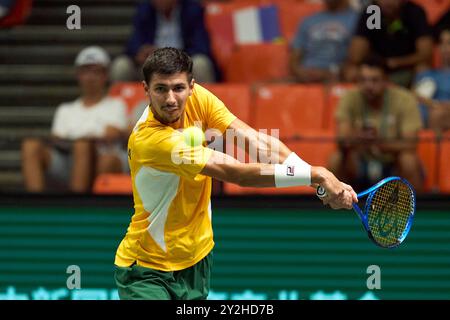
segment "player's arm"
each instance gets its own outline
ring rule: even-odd
[[[341,208],[352,209],[352,202],[357,202],[356,194],[351,187],[341,182],[329,171],[322,167],[310,166],[306,164],[303,165],[291,166],[281,164],[241,163],[235,159],[225,154],[213,150],[210,158],[200,173],[217,179],[222,181],[236,184],[245,187],[284,187],[308,185],[320,185],[324,187],[328,195],[326,204],[330,204],[331,207],[336,209]]]
[[[245,145],[237,147],[244,147],[247,152],[251,150],[256,150],[258,157],[257,162],[276,163],[283,163],[292,152],[287,146],[278,139],[270,135],[258,132],[244,122],[239,119],[235,119],[226,130],[231,130],[237,138],[237,141],[245,141]],[[262,159],[261,155],[264,155],[264,159]]]

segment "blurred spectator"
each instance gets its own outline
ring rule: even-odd
[[[414,90],[422,104],[422,111],[425,122],[429,128],[433,129],[439,134],[450,128],[450,26],[449,29],[444,29],[439,36],[439,46],[442,66],[436,70],[430,70],[419,73],[416,77]]]
[[[29,16],[31,12],[32,6],[32,0],[0,0],[0,28],[5,27],[11,27],[23,24]]]
[[[10,12],[12,8],[15,4],[16,0],[0,0],[0,20],[7,16]]]
[[[358,65],[372,52],[381,56],[386,59],[386,63],[389,69],[389,76],[391,81],[402,86],[409,87],[413,79],[415,71],[419,71],[427,69],[431,65],[433,48],[432,32],[427,20],[425,12],[423,8],[416,4],[407,0],[377,0],[373,2],[381,8],[381,29],[369,29],[367,25],[368,19],[371,15],[364,10],[361,15],[356,29],[356,33],[351,42],[349,53],[349,59],[348,64],[345,70],[345,77],[347,81],[355,81],[357,76]]]
[[[350,2],[351,7],[355,10],[359,12],[366,8],[372,1],[373,0],[349,0]]]
[[[193,58],[194,64],[193,74],[197,82],[214,82],[216,78],[215,66],[211,54],[209,35],[205,27],[203,6],[194,0],[147,0],[138,5],[134,19],[132,35],[128,42],[125,55],[120,56],[115,59],[112,66],[111,75],[112,81],[135,81],[141,79],[140,69],[146,59],[157,47],[173,47],[183,49]]]
[[[384,62],[381,57],[368,57],[360,67],[360,80],[358,88],[348,91],[340,100],[336,114],[337,127],[339,142],[339,151],[331,157],[330,166],[332,170],[338,177],[360,189],[366,188],[382,178],[393,175],[399,175],[410,181],[419,192],[422,188],[423,176],[419,160],[416,154],[416,140],[418,131],[422,128],[422,123],[419,109],[415,97],[408,91],[400,87],[389,86]]]
[[[443,30],[448,29],[450,30],[450,8],[448,11],[443,14],[437,23],[433,27],[433,28],[435,39],[439,41],[439,38]]]
[[[52,135],[49,142],[34,138],[25,139],[22,145],[22,164],[26,190],[30,192],[44,192],[48,181],[57,190],[80,192],[85,192],[89,191],[95,175],[103,173],[123,172],[128,168],[126,151],[123,145],[128,123],[125,104],[120,100],[107,96],[108,68],[110,61],[108,54],[100,47],[93,46],[86,48],[79,53],[75,61],[78,83],[82,94],[77,100],[62,104],[57,108],[52,125]]]
[[[350,7],[348,0],[325,0],[326,9],[322,12],[314,14],[306,18],[299,27],[296,35],[293,41],[290,63],[291,71],[298,82],[318,82],[335,80],[339,80],[339,74],[341,66],[347,56],[347,52],[351,37],[358,17],[357,12]]]

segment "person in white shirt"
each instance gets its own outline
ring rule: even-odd
[[[125,103],[121,100],[107,96],[108,74],[110,59],[105,50],[95,45],[84,49],[79,53],[75,61],[76,74],[81,94],[79,98],[74,101],[61,104],[57,109],[54,117],[49,141],[33,138],[26,138],[22,144],[22,167],[26,192],[43,192],[48,188],[60,191],[70,191],[80,193],[89,192],[96,174],[109,173],[127,172],[128,168],[125,144],[127,133],[128,120]]]

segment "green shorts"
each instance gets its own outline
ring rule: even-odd
[[[210,280],[212,265],[213,255],[212,250],[208,255],[196,264],[183,270],[167,272],[144,267],[134,264],[129,267],[116,267],[115,274],[115,280],[118,287],[118,291],[120,299],[125,300],[203,300],[207,298],[210,288]]]

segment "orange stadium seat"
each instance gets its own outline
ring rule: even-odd
[[[286,141],[287,146],[293,151],[297,153],[303,159],[312,165],[328,167],[329,159],[332,154],[336,151],[336,133],[330,130],[308,130],[310,131],[305,131],[295,139],[287,140]]]
[[[280,138],[289,138],[314,130],[322,130],[322,125],[323,113],[325,105],[324,85],[274,84],[260,87],[256,93],[255,104],[256,102],[254,129],[279,129]]]
[[[205,88],[209,90],[213,93],[226,105],[229,110],[241,120],[251,125],[251,118],[250,120],[251,112],[251,94],[250,89],[248,85],[240,84],[230,84],[226,83],[224,84],[202,84]]]
[[[448,0],[411,0],[414,2],[418,4],[423,7],[427,15],[428,22],[432,25],[434,25],[450,7],[450,1]]]
[[[419,140],[417,148],[417,153],[422,164],[425,174],[424,190],[428,192],[436,190],[437,186],[438,160],[438,153],[437,142],[435,133],[431,130],[421,130],[419,133]]]
[[[284,37],[287,41],[291,42],[297,30],[300,23],[308,16],[318,12],[324,9],[324,6],[322,2],[303,2],[292,0],[284,0],[282,1],[278,1],[279,13],[280,15],[281,31]]]
[[[440,192],[446,193],[450,193],[450,170],[448,165],[447,167],[447,162],[450,158],[450,131],[447,131],[443,136],[440,146],[439,165],[439,188]]]
[[[260,4],[262,0],[236,0],[222,3],[213,2],[206,5],[205,14],[205,20],[206,26],[210,35],[212,52],[218,63],[223,68],[235,48],[235,44],[230,32],[229,27],[230,14],[236,10],[251,6],[256,6]]]
[[[118,97],[122,98],[125,102],[128,108],[128,113],[131,113],[133,108],[140,102],[147,99],[144,91],[143,86],[141,82],[120,82],[112,85],[109,92],[109,96]]]
[[[132,194],[132,183],[130,175],[124,174],[100,174],[95,180],[93,188],[93,194]]]
[[[287,77],[289,73],[288,63],[289,57],[288,48],[286,44],[265,43],[257,44],[241,45],[237,46],[230,56],[225,68],[224,73],[225,80],[229,82],[239,82],[248,83],[262,81],[270,81],[283,79]]]
[[[335,112],[336,112],[339,101],[345,92],[350,89],[355,87],[355,84],[347,83],[342,83],[333,85],[327,88],[326,100],[326,104],[324,112],[324,128],[327,129],[336,130]]]
[[[309,163],[315,165],[327,167],[329,159],[332,154],[336,150],[335,135],[333,131],[311,130],[294,139],[285,141],[287,146],[293,151],[297,153],[300,157]],[[288,188],[248,188],[242,187],[229,183],[224,183],[224,192],[231,195],[246,194],[314,194],[315,190],[312,188],[304,186]]]

